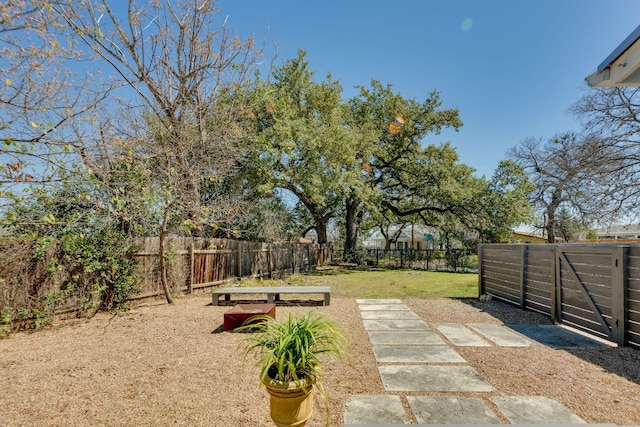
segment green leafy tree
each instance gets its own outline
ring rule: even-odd
[[[364,165],[361,171],[352,170],[352,179],[349,183],[349,192],[345,204],[346,218],[345,251],[347,255],[355,250],[361,221],[366,211],[380,209],[391,212],[398,218],[405,218],[412,215],[419,215],[428,224],[433,222],[431,217],[448,209],[445,199],[436,200],[438,196],[444,195],[444,181],[439,181],[445,169],[439,169],[438,160],[446,161],[457,170],[447,172],[450,178],[460,173],[465,167],[456,168],[457,154],[448,144],[438,147],[433,145],[423,148],[421,142],[428,134],[439,134],[444,127],[458,128],[462,125],[456,109],[442,109],[439,94],[434,92],[422,103],[414,99],[407,99],[392,90],[391,84],[385,86],[376,80],[372,80],[369,87],[360,87],[360,94],[349,101],[349,123],[358,130],[358,155],[359,165]],[[389,132],[388,126],[397,115],[405,118],[405,124],[398,133]]]
[[[58,289],[52,289],[42,301],[47,305],[54,305],[64,300],[74,301],[79,310],[96,309],[112,309],[125,306],[128,298],[139,292],[139,280],[136,261],[130,256],[136,249],[130,237],[114,226],[106,198],[101,202],[95,199],[101,193],[92,184],[98,183],[88,177],[82,182],[66,180],[46,190],[34,190],[30,197],[19,201],[8,210],[2,219],[3,224],[14,236],[35,239],[38,243],[33,255],[34,260],[41,258],[49,246],[56,246],[56,253],[48,267],[52,283],[62,279]],[[7,260],[11,261],[13,254],[7,254]]]
[[[587,231],[590,227],[579,218],[574,215],[567,208],[561,207],[557,215],[556,228],[556,234],[562,238],[565,243],[577,242],[579,238],[580,234]]]
[[[524,168],[511,160],[502,160],[492,176],[490,181],[486,183],[486,190],[478,192],[478,196],[470,205],[474,207],[475,214],[471,216],[470,226],[478,231],[480,239],[485,242],[510,242],[513,228],[522,224],[530,224],[533,220],[533,203],[528,199],[534,188]]]
[[[345,164],[352,164],[355,158],[352,145],[351,130],[344,125],[344,108],[341,101],[342,86],[329,75],[321,82],[313,81],[314,73],[310,68],[304,51],[299,51],[297,56],[273,71],[273,81],[263,86],[263,106],[259,114],[259,132],[257,140],[258,148],[255,152],[254,168],[269,188],[287,190],[306,208],[312,219],[319,243],[327,243],[327,224],[343,203],[346,186]]]
[[[237,238],[253,241],[265,241],[269,242],[278,241],[295,241],[300,235],[295,222],[294,215],[281,199],[276,197],[268,197],[266,198],[256,199],[243,217],[233,228],[239,231]]]

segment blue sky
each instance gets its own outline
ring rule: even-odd
[[[403,1],[307,0],[218,0],[217,6],[232,29],[242,36],[252,35],[267,47],[267,61],[277,45],[276,65],[295,56],[298,49],[306,49],[311,66],[319,80],[329,73],[343,84],[345,99],[357,94],[354,85],[366,85],[374,78],[389,84],[407,98],[426,99],[431,91],[440,91],[444,108],[458,108],[464,125],[457,133],[449,131],[426,137],[425,143],[451,142],[460,155],[460,161],[476,169],[478,174],[490,176],[508,149],[527,137],[550,137],[557,133],[580,130],[580,123],[567,112],[586,90],[585,78],[640,24],[640,0],[407,0]]]

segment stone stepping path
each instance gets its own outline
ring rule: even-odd
[[[396,395],[354,395],[347,404],[347,409],[344,415],[344,421],[345,425],[350,424],[358,424],[356,425],[378,423],[382,421],[387,424],[409,424],[409,419],[402,404],[400,396]]]
[[[417,315],[411,311],[406,310],[402,311],[397,310],[395,311],[361,311],[362,319],[369,320],[377,320],[400,319],[420,319]]]
[[[478,332],[499,346],[516,347],[530,347],[530,341],[514,332],[507,327],[501,325],[489,324],[480,324],[474,323],[467,326]]]
[[[542,396],[515,396],[513,397],[492,397],[491,401],[495,403],[502,414],[509,420],[511,424],[540,424],[547,423],[552,419],[554,423],[561,424],[573,424],[586,423],[580,418],[556,401]]]
[[[610,345],[594,339],[568,330],[558,325],[509,325],[510,328],[527,337],[549,347],[554,348],[592,347],[606,347]]]
[[[400,330],[404,331],[415,330],[428,330],[427,324],[421,320],[417,320],[393,319],[390,320],[363,320],[365,330],[371,331],[374,330]]]
[[[466,397],[446,396],[405,396],[408,403],[418,423],[422,426],[451,424],[461,426],[492,425],[501,424],[500,420],[482,399]],[[511,424],[532,426],[537,425],[551,426],[576,425],[585,424],[584,420],[571,413],[564,406],[549,398],[538,396],[517,396],[513,397],[494,397],[490,399]],[[398,395],[355,395],[348,404],[344,419],[345,426],[382,426],[411,424]],[[616,427],[612,424],[596,424],[601,427]]]
[[[500,424],[500,420],[483,400],[477,398],[449,397],[407,396],[408,402],[418,422],[426,424],[462,424],[469,423],[471,418],[474,424]]]
[[[362,311],[410,311],[409,307],[403,304],[360,304],[358,308]]]
[[[399,332],[370,331],[369,336],[370,342],[374,345],[447,345],[435,332],[426,332],[414,331],[398,333]]]
[[[395,394],[373,395],[354,395],[348,403],[344,416],[345,426],[385,426],[410,424],[408,408],[420,425],[446,424],[471,425],[486,425],[501,424],[500,414],[512,424],[580,424],[585,422],[556,401],[541,396],[489,397],[484,398],[437,395],[416,395],[416,393],[439,393],[456,392],[483,393],[493,391],[493,387],[454,350],[458,346],[493,346],[526,347],[532,343],[514,330],[502,325],[476,323],[467,325],[444,323],[427,324],[398,299],[357,299],[357,303],[374,352],[380,376],[385,390]],[[493,403],[500,413],[489,407],[488,402]]]
[[[446,323],[437,323],[433,326],[452,343],[456,346],[473,346],[477,347],[480,346],[487,347],[492,345],[486,341],[472,331],[460,324]]]
[[[374,346],[373,351],[377,361],[383,363],[467,363],[455,350],[448,347],[432,346]]]
[[[488,392],[493,390],[493,386],[478,374],[476,370],[469,366],[450,366],[408,365],[384,365],[378,367],[385,390],[390,391],[462,392]]]

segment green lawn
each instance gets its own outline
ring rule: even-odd
[[[415,270],[381,269],[372,269],[362,270],[339,268],[323,268],[307,274],[297,274],[283,281],[292,285],[324,285],[331,286],[333,295],[360,298],[476,298],[478,294],[478,275],[473,273],[453,273]],[[256,281],[243,281],[242,286],[257,286]],[[282,284],[262,280],[262,285],[266,286]]]

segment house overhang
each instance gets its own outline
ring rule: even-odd
[[[596,72],[586,77],[586,80],[589,86],[596,87],[635,86],[640,86],[640,25],[598,66]]]

